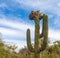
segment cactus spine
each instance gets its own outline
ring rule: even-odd
[[[27,29],[27,44],[29,51],[34,53],[34,58],[40,58],[40,52],[41,52],[46,49],[48,40],[48,16],[44,14],[43,15],[42,17],[41,14],[42,13],[36,12],[32,12],[30,15],[30,19],[34,19],[35,25],[35,33],[34,44],[34,48],[31,43],[30,33],[30,29]],[[41,35],[40,33],[39,29],[40,31],[40,20],[43,19],[42,31]],[[43,36],[43,41],[41,45],[40,44],[40,40]]]

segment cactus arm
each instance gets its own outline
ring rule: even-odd
[[[34,52],[33,45],[32,47],[30,35],[30,31],[31,30],[27,29],[27,46],[30,52]]]
[[[44,47],[46,48],[48,44],[48,16],[44,14],[44,19],[43,17],[44,23],[43,21],[44,27],[44,31],[43,34],[44,32],[43,36],[44,34],[43,46],[46,46]],[[44,45],[44,44],[45,44],[46,45]]]
[[[40,52],[46,49],[48,42],[48,16],[44,14],[43,17],[43,24],[44,30],[43,35],[44,37],[43,42],[41,46],[38,51],[39,52]]]

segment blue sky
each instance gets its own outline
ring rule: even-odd
[[[49,37],[49,40],[52,41],[60,40],[60,1],[58,0],[0,0],[0,32],[2,35],[3,40],[7,43],[9,44],[13,44],[11,43],[15,44],[20,48],[24,47],[26,44],[26,31],[29,27],[31,31],[31,37],[33,40],[34,36],[34,21],[29,20],[29,15],[32,10],[36,10],[34,11],[39,10],[40,10],[42,14],[47,14],[49,18],[48,21],[49,19],[49,35],[48,33]]]

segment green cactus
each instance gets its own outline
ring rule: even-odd
[[[32,11],[29,17],[30,17],[31,20],[34,20],[35,24],[35,33],[34,44],[34,48],[31,43],[30,33],[30,29],[27,29],[27,44],[29,51],[34,53],[34,58],[40,58],[40,53],[45,50],[48,44],[48,16],[44,14],[42,16],[41,13],[38,11],[34,12],[36,11]],[[40,30],[39,32],[40,28],[40,22],[41,18],[43,20],[42,33],[40,35]],[[40,43],[41,37],[42,39],[43,37],[43,41],[41,45]]]

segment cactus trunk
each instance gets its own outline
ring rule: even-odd
[[[35,40],[33,41],[35,41],[34,45],[35,43],[34,47],[35,49],[34,58],[40,58],[40,53],[37,53],[38,48],[39,50],[40,41],[39,43],[40,39],[39,36],[40,32],[39,29],[40,31],[39,21],[37,16],[35,19]],[[37,21],[36,22],[36,20],[37,20]]]
[[[35,34],[34,41],[34,47],[32,46],[31,41],[30,34],[30,30],[28,28],[27,33],[27,46],[29,50],[29,51],[34,53],[34,58],[40,58],[40,53],[45,50],[48,44],[48,16],[44,14],[43,13],[43,17],[41,18],[37,16],[39,15],[36,15],[36,14],[40,14],[39,13],[35,13],[34,23],[35,21],[35,32],[34,36]],[[40,19],[44,19],[43,20],[42,33],[40,35]],[[43,38],[43,40],[42,45],[40,42],[41,38]]]
[[[34,58],[40,58],[40,53],[34,53]]]

